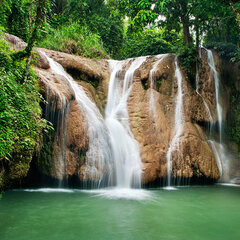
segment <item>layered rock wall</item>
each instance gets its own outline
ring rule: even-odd
[[[110,72],[109,65],[106,60],[93,60],[45,49],[38,49],[38,61],[35,67],[46,103],[43,107],[45,117],[53,124],[55,131],[47,140],[49,146],[42,149],[43,154],[36,161],[37,168],[40,172],[54,179],[69,179],[73,176],[83,181],[87,153],[89,145],[88,132],[89,125],[83,111],[77,103],[75,94],[68,81],[62,76],[55,73],[50,69],[48,61],[43,52],[62,65],[67,72],[81,85],[89,97],[97,106],[104,117],[104,109],[106,105]],[[155,114],[151,111],[149,102],[151,93],[150,72],[156,60],[156,56],[151,56],[135,71],[133,86],[128,102],[128,109],[132,133],[139,144],[143,166],[142,182],[146,184],[167,177],[167,154],[171,140],[175,133],[174,123],[176,103],[176,99],[178,88],[175,72],[174,55],[169,54],[165,56],[156,69],[153,89],[155,105]],[[179,138],[179,150],[175,149],[172,153],[172,178],[204,178],[218,180],[219,172],[213,152],[207,138],[204,125],[210,122],[210,117],[203,102],[204,98],[210,110],[213,121],[217,121],[216,111],[215,86],[207,61],[207,53],[203,48],[201,62],[199,62],[199,90],[200,95],[196,93],[183,70],[181,70],[183,81],[183,112],[184,118],[183,131]],[[229,99],[227,94],[222,99],[224,110],[223,119],[226,119]],[[8,37],[16,50],[25,46],[23,42],[19,42]],[[222,65],[215,54],[217,65],[220,69]]]
[[[154,116],[149,108],[150,94],[151,93],[149,74],[155,60],[155,57],[149,57],[145,63],[135,72],[133,87],[128,102],[130,125],[135,138],[139,143],[143,165],[142,183],[147,183],[166,178],[167,174],[167,157],[166,157],[170,142],[174,135],[174,121],[176,102],[176,96],[178,87],[175,75],[174,55],[167,55],[158,67],[156,74],[156,82],[154,88],[154,94],[156,114]],[[189,83],[183,71],[182,72],[183,79],[184,127],[183,132],[180,138],[180,149],[172,152],[172,178],[181,177],[185,178],[198,177],[205,177],[211,179],[219,179],[219,174],[212,150],[198,122],[208,122],[209,118],[203,103],[202,98],[197,95]],[[45,98],[47,92],[54,95],[57,100],[61,102],[63,97],[70,104],[66,134],[65,170],[65,177],[68,178],[74,175],[83,181],[86,153],[88,149],[88,124],[77,104],[74,99],[75,97],[67,83],[61,76],[50,76],[47,69],[37,69],[42,83],[46,84],[45,91]],[[62,53],[41,49],[48,55],[61,64],[83,87],[89,96],[96,104],[102,112],[106,103],[109,74],[108,65],[106,61],[92,61]],[[215,103],[214,97],[215,95],[214,85],[207,73],[207,68],[203,62],[200,71],[200,78],[204,83],[200,90],[204,93],[209,105],[214,113]],[[53,165],[49,174],[54,178],[59,178],[60,174],[56,170],[60,168],[56,164],[60,157],[58,153],[61,152],[60,145],[55,136],[53,143],[53,148],[51,160]],[[91,79],[99,83],[94,87],[91,83]],[[61,104],[57,103],[57,108],[61,108]],[[79,78],[84,75],[83,79]]]

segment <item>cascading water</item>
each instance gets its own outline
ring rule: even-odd
[[[104,185],[111,186],[115,185],[119,189],[130,189],[131,187],[138,188],[141,186],[141,179],[142,165],[140,155],[140,150],[137,141],[135,140],[130,128],[128,110],[128,99],[132,90],[135,72],[146,60],[146,56],[134,59],[130,59],[123,61],[108,60],[111,71],[108,93],[108,97],[105,112],[105,121],[96,106],[88,97],[81,86],[76,83],[64,70],[62,66],[54,61],[50,58],[48,58],[50,65],[52,71],[65,77],[68,81],[74,91],[76,99],[88,122],[89,148],[86,154],[86,168],[84,178],[103,186],[103,179],[107,180]],[[173,152],[178,152],[178,157],[180,157],[180,137],[182,133],[184,123],[183,100],[183,81],[177,57],[175,59],[175,76],[178,88],[176,98],[176,102],[174,124],[174,133],[167,154],[167,185],[171,187],[171,177]],[[213,75],[216,89],[216,97],[219,125],[220,140],[222,139],[220,127],[222,127],[221,106],[219,102],[219,81],[213,58],[208,51],[208,60],[211,71]],[[157,67],[163,59],[165,55],[158,55],[157,59],[154,63],[149,75],[151,88],[149,100],[149,107],[154,116],[155,105],[153,86]],[[218,149],[222,150],[221,141],[219,147],[211,139],[210,143],[215,154],[220,173],[222,175],[221,158],[224,155],[218,153]],[[196,91],[201,97],[207,110],[211,124],[213,124],[213,119],[211,113],[205,100],[199,92],[198,85],[198,73],[197,71],[196,82]],[[97,187],[97,185],[93,185],[89,187]],[[125,75],[123,74],[127,68]]]
[[[195,90],[198,95],[202,98],[204,105],[207,111],[210,122],[214,122],[213,121],[212,115],[208,106],[204,98],[199,92],[199,85],[198,87],[199,83],[199,75],[198,64],[196,64],[196,90]],[[201,54],[199,54],[199,55],[201,58]],[[201,53],[201,51],[199,52]]]
[[[128,98],[131,92],[135,70],[139,68],[146,59],[146,57],[142,57],[134,59],[129,59],[125,61],[109,61],[109,64],[112,71],[109,85],[107,105],[105,111],[105,122],[96,106],[87,96],[82,87],[75,82],[70,75],[66,73],[62,66],[47,56],[51,70],[55,73],[63,76],[67,79],[75,93],[75,97],[88,122],[89,148],[86,157],[86,163],[85,178],[97,181],[99,187],[103,178],[104,180],[104,175],[108,176],[107,181],[105,185],[109,186],[116,185],[117,189],[130,189],[131,187],[140,188],[141,184],[141,178],[142,166],[139,147],[137,142],[134,138],[129,125],[128,106]],[[123,67],[128,65],[129,63],[130,65],[123,78],[120,73],[123,73]],[[118,195],[120,192],[109,192],[108,194]],[[97,187],[95,184],[89,187]],[[126,191],[121,193],[126,195]],[[129,192],[127,192],[127,196],[129,196]]]
[[[223,169],[222,162],[220,154],[223,154],[223,151],[218,151],[217,146],[217,145],[216,141],[212,140],[208,140],[208,141],[210,144],[214,154],[216,162],[217,162],[218,170],[219,168],[220,177],[222,177],[223,173]],[[222,146],[219,147],[222,148]]]
[[[175,134],[171,141],[167,154],[167,185],[170,190],[171,182],[171,177],[172,165],[171,161],[172,153],[175,150],[179,151],[179,147],[180,143],[179,138],[182,133],[184,121],[183,104],[183,96],[182,83],[183,85],[182,77],[178,63],[178,60],[176,56],[175,61],[175,66],[176,68],[175,73],[175,77],[177,81],[178,88],[176,101],[175,116],[174,126]]]
[[[213,147],[213,151],[214,151],[217,162],[219,166],[219,171],[221,175],[221,180],[229,180],[229,165],[227,155],[223,145],[223,121],[222,117],[223,115],[222,106],[220,102],[220,81],[218,72],[217,72],[214,60],[213,54],[211,50],[205,49],[207,52],[208,60],[208,64],[210,68],[211,73],[213,76],[214,81],[215,85],[216,103],[216,107],[218,120],[219,140],[219,146],[217,149],[217,144],[214,140],[210,142]]]
[[[124,64],[128,64],[130,60],[124,62],[111,60],[109,61],[111,72],[108,94],[108,98],[107,105],[105,111],[106,120],[106,125],[109,131],[113,152],[113,158],[115,167],[116,181],[116,186],[119,188],[128,188],[132,187],[139,188],[141,185],[141,176],[142,166],[139,147],[137,142],[134,138],[129,125],[128,104],[128,98],[131,92],[135,70],[139,68],[144,61],[145,63],[146,57],[140,57],[133,60],[130,66],[125,75],[124,79],[121,78],[121,74],[122,70]]]
[[[55,73],[63,76],[67,79],[75,93],[75,97],[88,122],[89,148],[86,155],[86,166],[84,178],[92,180],[91,182],[97,182],[97,185],[93,185],[90,187],[96,187],[101,184],[105,174],[107,175],[112,167],[112,153],[108,132],[104,124],[104,120],[98,109],[94,103],[89,99],[82,87],[75,82],[70,75],[67,74],[61,65],[56,62],[51,58],[47,57],[50,65],[51,70]],[[111,175],[107,181],[111,185]]]
[[[212,135],[213,127],[214,123],[212,115],[210,110],[204,98],[199,92],[199,75],[198,64],[196,67],[196,93],[202,98],[206,111],[207,111],[210,122],[210,136]],[[210,144],[214,154],[218,167],[220,175],[221,177],[223,172],[222,167],[222,163],[221,158],[217,149],[217,144],[216,142],[212,140],[208,140],[208,141]],[[201,57],[201,49],[199,52],[199,56]],[[208,51],[207,48],[206,51]]]
[[[65,129],[67,128],[68,120],[69,104],[64,96],[56,89],[55,95],[50,96],[49,91],[49,87],[50,86],[46,85],[46,98],[45,119],[52,123],[55,130],[54,141],[56,143],[53,148],[54,156],[53,155],[54,163],[53,170],[58,180],[58,187],[62,187],[64,178],[66,165],[65,166],[66,144],[66,133]],[[44,134],[44,142],[49,141],[49,137]],[[41,73],[38,74],[44,78]]]
[[[152,112],[155,121],[156,118],[156,108],[154,94],[154,89],[153,89],[155,81],[156,81],[156,74],[157,68],[160,63],[167,55],[167,54],[156,55],[157,60],[153,65],[153,66],[149,74],[150,82],[150,91],[149,108],[151,114]]]
[[[204,48],[206,50],[207,54],[207,58],[208,64],[210,68],[210,78],[212,75],[214,82],[215,87],[216,103],[217,117],[218,121],[217,121],[219,133],[219,144],[215,141],[214,140],[210,140],[208,141],[210,144],[214,154],[218,167],[221,179],[223,176],[224,172],[228,172],[228,165],[226,162],[224,165],[225,159],[227,159],[222,141],[222,133],[223,135],[222,126],[222,107],[220,103],[220,92],[219,88],[220,84],[219,75],[216,69],[216,68],[212,51]],[[199,93],[198,88],[198,80],[199,78],[198,73],[198,69],[197,67],[196,86],[196,90],[197,94],[199,94],[203,100],[204,104],[209,116],[210,124],[210,136],[214,135],[213,134],[214,123],[212,115],[206,102],[202,95]],[[223,173],[223,165],[225,170]]]
[[[222,140],[222,107],[220,103],[219,93],[220,94],[219,88],[220,82],[217,70],[216,69],[216,68],[212,52],[211,50],[206,49],[208,57],[208,64],[210,68],[210,74],[213,74],[213,77],[215,85],[216,103],[217,113],[218,119],[219,137],[219,141],[221,144]]]

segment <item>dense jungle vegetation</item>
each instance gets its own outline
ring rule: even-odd
[[[198,49],[200,45],[215,49],[221,56],[234,63],[240,62],[240,2],[236,0],[107,0],[56,0],[52,1],[46,0],[0,0],[0,189],[4,176],[4,169],[20,176],[25,176],[33,153],[39,147],[42,129],[46,129],[47,123],[41,118],[40,97],[37,82],[37,78],[32,68],[34,51],[34,47],[43,47],[91,58],[108,58],[121,59],[146,55],[151,55],[169,52],[179,54],[183,64],[187,67],[195,66],[198,56]],[[236,120],[229,130],[229,138],[240,145],[240,93],[236,90],[232,98],[232,114]],[[4,39],[4,32],[15,35],[23,39],[28,44],[25,50],[14,52]]]

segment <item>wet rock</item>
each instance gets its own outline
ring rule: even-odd
[[[75,176],[81,180],[85,180],[86,158],[89,143],[88,130],[88,124],[83,111],[76,102],[74,92],[67,80],[63,76],[53,73],[49,68],[49,64],[45,56],[41,52],[45,53],[63,66],[66,71],[81,85],[91,100],[96,103],[103,116],[107,98],[110,73],[109,65],[106,60],[93,60],[68,54],[45,49],[38,49],[38,61],[35,68],[40,80],[41,92],[49,105],[44,112],[55,125],[55,134],[52,139],[51,151],[47,166],[51,171],[44,171],[51,177],[57,179],[64,175],[68,178]],[[174,55],[169,54],[165,56],[156,69],[153,88],[154,102],[154,107],[150,105],[150,72],[157,57],[153,56],[148,57],[145,63],[135,72],[133,86],[128,101],[128,109],[131,130],[139,145],[143,166],[142,183],[148,183],[167,177],[167,153],[172,139],[175,133],[174,121],[175,117],[176,98],[178,90],[177,80],[175,74]],[[216,110],[215,88],[213,78],[209,73],[206,51],[202,50],[202,58],[199,68],[199,92],[201,96],[197,94],[185,77],[185,72],[181,71],[183,78],[183,107],[184,121],[182,133],[179,137],[179,149],[174,149],[172,153],[172,178],[180,177],[189,178],[193,177],[219,179],[219,171],[212,151],[207,139],[198,123],[206,123],[210,121],[202,97],[206,100],[215,122],[216,121],[215,108]],[[23,49],[27,44],[13,36],[7,35],[8,40],[13,46],[15,50]],[[133,60],[130,60],[123,68],[119,74],[124,74]]]
[[[175,104],[178,87],[175,77],[175,71],[174,60],[175,56],[169,55],[164,58],[158,66],[155,75],[154,95],[155,101],[155,110],[151,109],[149,102],[151,89],[144,89],[141,83],[143,78],[148,78],[149,83],[149,72],[152,67],[152,63],[149,59],[139,70],[140,74],[135,73],[135,80],[133,85],[133,89],[128,102],[131,127],[133,133],[140,146],[142,162],[144,166],[143,171],[143,183],[153,182],[158,179],[167,177],[167,153],[171,140],[175,133],[174,130]],[[184,76],[184,72],[182,72],[183,78],[183,89],[184,95],[183,99],[184,107],[184,122],[182,134],[179,139],[181,149],[172,151],[172,176],[190,178],[194,176],[199,177],[203,177],[215,179],[219,179],[219,172],[214,157],[213,153],[201,128],[196,124],[192,123],[192,120],[205,121],[209,121],[203,103],[199,97],[194,94],[194,90],[190,87]],[[192,107],[191,103],[197,106],[197,110]],[[160,82],[158,87],[156,82]]]
[[[12,46],[14,51],[23,50],[27,45],[23,40],[13,35],[9,34],[5,34],[5,38],[7,42],[9,42]]]

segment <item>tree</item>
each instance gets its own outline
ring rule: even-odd
[[[103,0],[85,0],[81,1],[77,0],[69,0],[65,8],[64,13],[68,16],[71,21],[76,22],[81,25],[85,25],[89,27],[91,31],[100,35],[101,39],[103,40],[104,46],[112,55],[116,55],[122,43],[123,39],[123,24],[121,19],[118,14],[117,16],[109,3]]]
[[[237,19],[238,14],[236,10],[229,12],[229,0],[151,0],[118,0],[116,4],[120,12],[130,18],[130,30],[139,30],[151,25],[155,25],[157,27],[163,27],[170,30],[174,29],[177,32],[183,32],[185,42],[186,46],[191,47],[194,43],[194,36],[196,36],[195,42],[197,47],[198,47],[200,41],[200,37],[206,34],[208,34],[209,30],[220,31],[220,24],[224,31],[220,34],[219,39],[223,39],[228,37],[230,30],[228,25],[230,21],[233,21],[233,12],[235,13]],[[235,6],[232,3],[233,9],[240,4],[235,3]],[[232,34],[236,36],[237,32],[230,34]],[[228,24],[225,23],[227,19]],[[205,27],[208,26],[209,29]]]
[[[166,27],[170,29],[174,29],[179,32],[181,29],[180,25],[182,25],[183,32],[186,45],[190,46],[192,42],[192,39],[189,28],[190,28],[190,15],[194,6],[193,1],[194,0],[139,0],[135,1],[131,0],[125,0],[121,1],[118,1],[117,5],[119,10],[122,14],[126,14],[131,20],[130,25],[130,29],[134,30],[138,30],[142,29],[146,26],[152,24],[157,24],[162,27]]]
[[[32,0],[30,0],[29,5],[29,27],[30,31],[29,32],[29,39],[28,44],[25,50],[24,49],[24,54],[27,58],[27,64],[25,73],[25,77],[24,82],[26,81],[28,76],[29,70],[30,65],[32,56],[32,50],[37,39],[38,31],[41,27],[45,19],[46,13],[46,8],[48,1],[46,0],[36,0],[36,12],[35,19],[33,19],[32,12]],[[34,23],[32,28],[32,22],[34,22]]]
[[[238,22],[240,28],[240,9],[239,11],[240,7],[240,3],[238,1],[235,3],[231,0],[229,0],[229,3],[236,17],[236,21]]]
[[[0,1],[0,27],[2,27],[6,26],[7,16],[7,15],[11,13],[11,1],[1,0]]]

